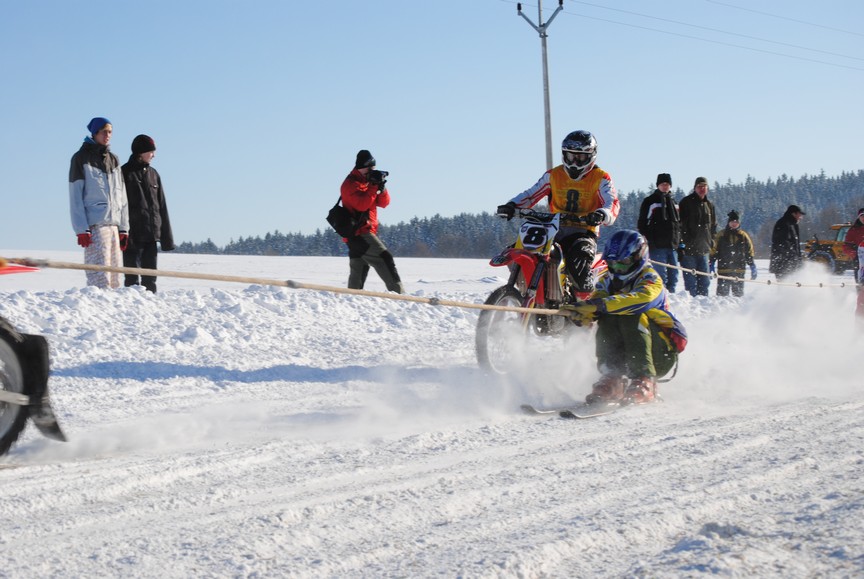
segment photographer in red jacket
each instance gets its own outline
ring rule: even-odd
[[[390,195],[385,186],[388,172],[374,170],[377,162],[368,150],[360,150],[357,155],[354,168],[341,185],[341,195],[342,205],[356,216],[358,225],[353,235],[345,238],[349,251],[349,264],[350,270],[348,284],[349,289],[363,289],[370,267],[374,268],[385,284],[388,290],[402,294],[404,289],[392,255],[377,235],[378,228],[377,207],[386,208],[390,202]]]

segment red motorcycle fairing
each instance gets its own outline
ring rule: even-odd
[[[511,247],[504,250],[499,254],[490,260],[490,265],[496,267],[504,266],[514,262],[522,268],[526,279],[530,279],[538,262],[538,258],[541,259],[536,252]]]
[[[506,266],[515,263],[521,270],[522,276],[526,283],[533,280],[538,264],[542,262],[548,265],[551,257],[529,250],[509,247],[490,260],[490,265],[494,267]],[[546,286],[544,274],[537,282],[536,290],[528,292],[523,307],[529,307],[536,305],[542,307],[546,302]]]

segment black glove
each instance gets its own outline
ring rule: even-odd
[[[584,216],[584,221],[586,225],[593,226],[597,226],[604,222],[605,218],[605,214],[599,210]]]
[[[516,204],[511,201],[504,205],[499,205],[496,212],[497,216],[506,217],[508,221],[512,219],[515,215],[516,209]]]

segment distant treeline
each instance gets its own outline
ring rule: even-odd
[[[713,184],[708,195],[717,210],[718,228],[725,227],[727,213],[733,209],[739,212],[743,229],[750,233],[756,246],[757,257],[764,258],[769,255],[771,232],[774,224],[790,204],[800,205],[807,215],[800,224],[802,241],[815,236],[828,237],[830,224],[848,222],[854,219],[859,208],[864,207],[864,169],[830,178],[824,174],[796,179],[783,175],[777,179],[762,182],[749,177],[742,183]],[[394,255],[408,257],[433,257],[478,258],[490,257],[515,240],[516,222],[508,222],[485,212],[478,215],[464,213],[451,217],[414,218],[408,222],[379,226],[379,235]],[[183,242],[177,248],[177,252],[232,255],[335,256],[348,255],[345,245],[337,234],[328,228],[322,228],[311,234],[272,232],[260,237],[239,238],[220,248],[210,240],[198,243]],[[641,202],[652,191],[636,191],[620,195],[621,212],[615,225],[601,231],[601,240],[620,228],[635,229]],[[673,194],[678,201],[691,192],[678,188]]]

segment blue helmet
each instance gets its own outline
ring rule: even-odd
[[[610,237],[606,244],[603,254],[609,273],[615,278],[624,281],[628,281],[640,271],[648,261],[648,252],[647,241],[639,232],[632,230],[619,230]]]

